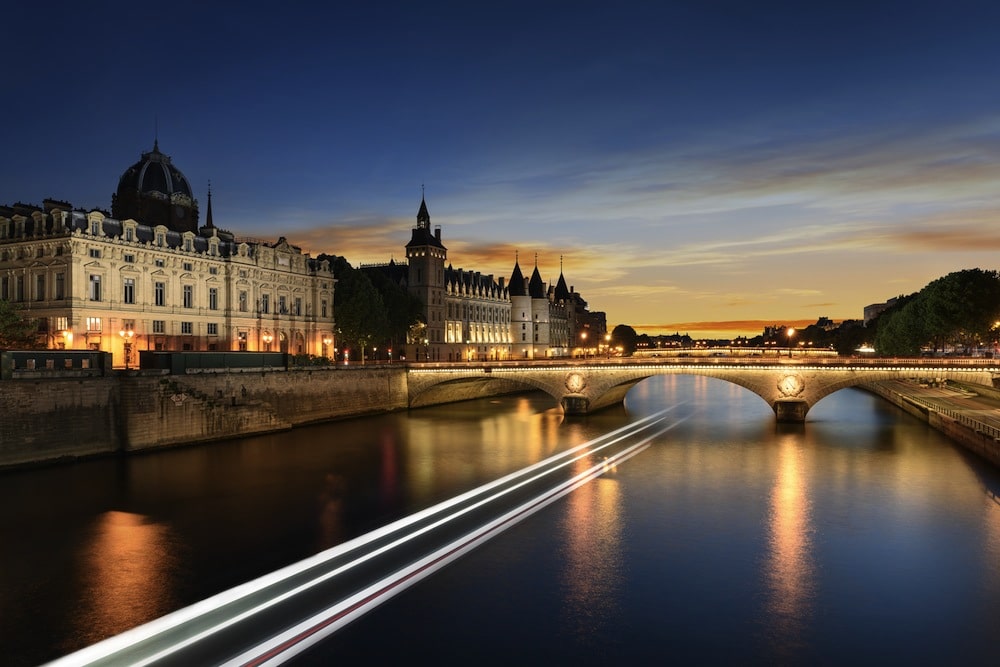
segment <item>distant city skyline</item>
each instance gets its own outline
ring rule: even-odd
[[[401,259],[424,187],[432,225],[439,225],[453,266],[509,278],[518,251],[522,268],[537,263],[545,281],[556,283],[561,259],[567,281],[613,326],[625,323],[644,333],[687,333],[696,339],[758,334],[768,324],[803,326],[820,318],[861,319],[864,306],[913,291],[954,270],[1000,266],[1000,89],[996,85],[998,5],[985,2],[760,3],[720,2],[371,3],[325,8],[257,3],[204,5],[180,1],[169,8],[112,2],[84,6],[67,2],[15,6],[5,12],[17,38],[5,56],[4,159],[0,165],[0,204],[64,199],[79,207],[108,209],[117,179],[155,140],[190,180],[205,216],[208,180],[212,181],[214,223],[240,235],[287,239],[307,252],[343,255],[354,265]]]

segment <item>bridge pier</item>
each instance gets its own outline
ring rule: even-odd
[[[772,407],[775,413],[776,421],[784,423],[803,423],[809,408],[809,404],[805,400],[786,399],[775,401]]]
[[[561,403],[564,414],[569,415],[586,415],[589,410],[589,398],[579,395],[566,395],[561,398]]]

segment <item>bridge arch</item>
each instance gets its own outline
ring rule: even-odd
[[[991,386],[1000,376],[1000,365],[992,361],[950,366],[914,360],[871,362],[855,360],[841,360],[812,364],[756,360],[694,363],[632,362],[614,360],[608,363],[507,363],[408,369],[410,407],[495,394],[498,383],[504,383],[511,392],[528,388],[545,391],[569,414],[587,414],[621,402],[629,390],[644,379],[660,375],[693,375],[717,378],[743,387],[760,396],[773,410],[778,421],[802,422],[813,405],[824,397],[843,388],[894,379],[944,379]]]

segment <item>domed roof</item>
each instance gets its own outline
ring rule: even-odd
[[[170,157],[160,152],[158,148],[158,141],[154,141],[153,150],[142,154],[141,159],[125,171],[120,178],[117,192],[119,196],[126,192],[137,192],[142,194],[153,193],[159,193],[171,199],[177,193],[193,200],[192,190],[187,179],[179,169],[172,164]]]

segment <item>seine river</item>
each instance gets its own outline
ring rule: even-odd
[[[858,390],[837,391],[813,408],[805,425],[777,425],[765,402],[742,388],[709,378],[659,377],[637,385],[622,408],[566,422],[546,395],[513,396],[314,426],[276,435],[0,475],[0,663],[33,666],[312,554],[671,405],[674,426],[642,453],[524,521],[298,657],[295,664],[637,664],[988,664],[1000,654],[1000,472],[965,454],[931,429],[878,398]]]

